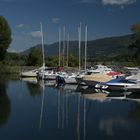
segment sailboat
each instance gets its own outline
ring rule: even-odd
[[[42,46],[42,50],[43,62],[43,66],[37,69],[32,70],[28,71],[23,71],[20,73],[21,77],[37,77],[39,72],[39,71],[43,71],[45,68],[45,63],[44,50],[44,45],[43,41],[44,43],[43,38],[43,34],[42,27],[42,23],[40,23],[41,34]]]
[[[20,74],[21,77],[37,77],[38,69],[33,69],[35,70],[26,71],[22,71]]]
[[[56,80],[56,77],[60,74],[58,73],[64,70],[60,69],[60,56],[61,42],[61,30],[59,27],[59,68],[58,69],[54,68],[51,68],[45,67],[45,63],[44,64],[44,70],[38,72],[38,79],[47,80]],[[44,59],[46,58],[43,57],[44,62],[46,61]],[[65,29],[64,27],[64,31],[65,33]],[[42,35],[43,37],[43,33],[42,31]],[[43,41],[42,39],[42,43],[43,45]],[[42,50],[43,54],[44,54],[44,50],[43,52]],[[42,49],[43,50],[43,46]]]
[[[80,71],[80,51],[79,54],[79,73],[76,77],[76,80],[78,84],[85,85],[85,84],[82,79],[86,74],[87,69],[86,71],[87,67],[86,69],[87,54],[87,25],[85,28],[85,70],[82,74]],[[79,33],[79,52],[80,50],[80,43],[81,37],[80,39],[81,35],[81,23],[79,29],[78,27],[79,31],[78,29]]]
[[[64,84],[77,84],[76,78],[77,74],[75,73],[69,73],[63,72],[65,73],[58,73],[57,78],[56,76],[56,81],[59,85],[59,83]],[[81,44],[81,22],[80,25],[78,28],[78,43],[79,47],[78,45],[79,48],[79,72],[81,68],[80,65],[81,61],[80,60],[81,60],[80,56]],[[65,29],[64,31],[64,40],[65,38]],[[69,38],[68,36],[68,40],[69,42]],[[67,59],[68,61],[68,56]],[[67,65],[68,67],[68,62]]]

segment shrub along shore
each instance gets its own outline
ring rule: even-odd
[[[10,74],[21,75],[19,74],[23,71],[26,71],[31,70],[36,68],[38,67],[26,66],[12,66],[0,65],[0,74]]]
[[[27,71],[39,68],[40,67],[32,66],[11,66],[1,65],[0,63],[0,74],[18,75],[20,76],[20,73],[23,71]],[[78,71],[78,68],[74,67],[68,67],[70,68],[65,68],[66,71],[70,71],[73,72]]]

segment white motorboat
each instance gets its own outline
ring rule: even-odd
[[[77,84],[77,82],[75,78],[76,78],[77,74],[73,73],[68,73],[62,72],[64,73],[58,73],[56,80],[57,83],[68,84]]]
[[[87,74],[91,74],[100,73],[105,73],[113,71],[111,70],[113,69],[106,67],[108,66],[102,65],[96,65],[95,67],[91,67],[91,68],[87,70]]]
[[[123,77],[119,77],[117,78],[104,83],[99,83],[95,85],[95,88],[98,88],[112,90],[126,90],[127,87],[131,86],[136,84],[136,82],[132,81],[130,81],[126,79]]]
[[[55,80],[57,75],[57,71],[56,73],[55,70],[52,68],[47,68],[49,67],[45,68],[45,69],[38,72],[38,79],[47,80]]]
[[[129,72],[133,74],[135,74],[139,72],[140,70],[138,67],[124,67],[124,69],[125,69]]]
[[[139,70],[136,74],[132,74],[132,75],[126,77],[126,79],[137,82],[140,82],[140,72]]]

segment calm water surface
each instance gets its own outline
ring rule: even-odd
[[[53,87],[44,86],[43,82],[39,84],[20,80],[12,80],[5,78],[0,78],[0,139],[3,140],[54,140],[76,140],[111,139],[116,140],[121,139],[134,140],[140,138],[140,102],[138,97],[137,101],[131,100],[116,99],[110,98],[105,98],[106,94],[105,93],[100,97],[93,96],[99,93],[92,92],[88,89],[85,90],[75,86]]]

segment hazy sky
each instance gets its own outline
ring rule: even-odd
[[[4,16],[7,19],[12,30],[12,35],[13,41],[9,50],[14,51],[21,51],[26,49],[41,42],[40,35],[40,22],[44,23],[43,24],[43,28],[45,36],[45,43],[49,44],[58,41],[58,28],[61,27],[66,26],[66,33],[70,33],[70,40],[77,40],[77,27],[81,21],[82,23],[82,37],[84,40],[84,29],[86,24],[88,27],[88,40],[95,39],[106,37],[123,35],[131,33],[130,29],[132,24],[140,22],[140,0],[0,0],[0,15]]]

